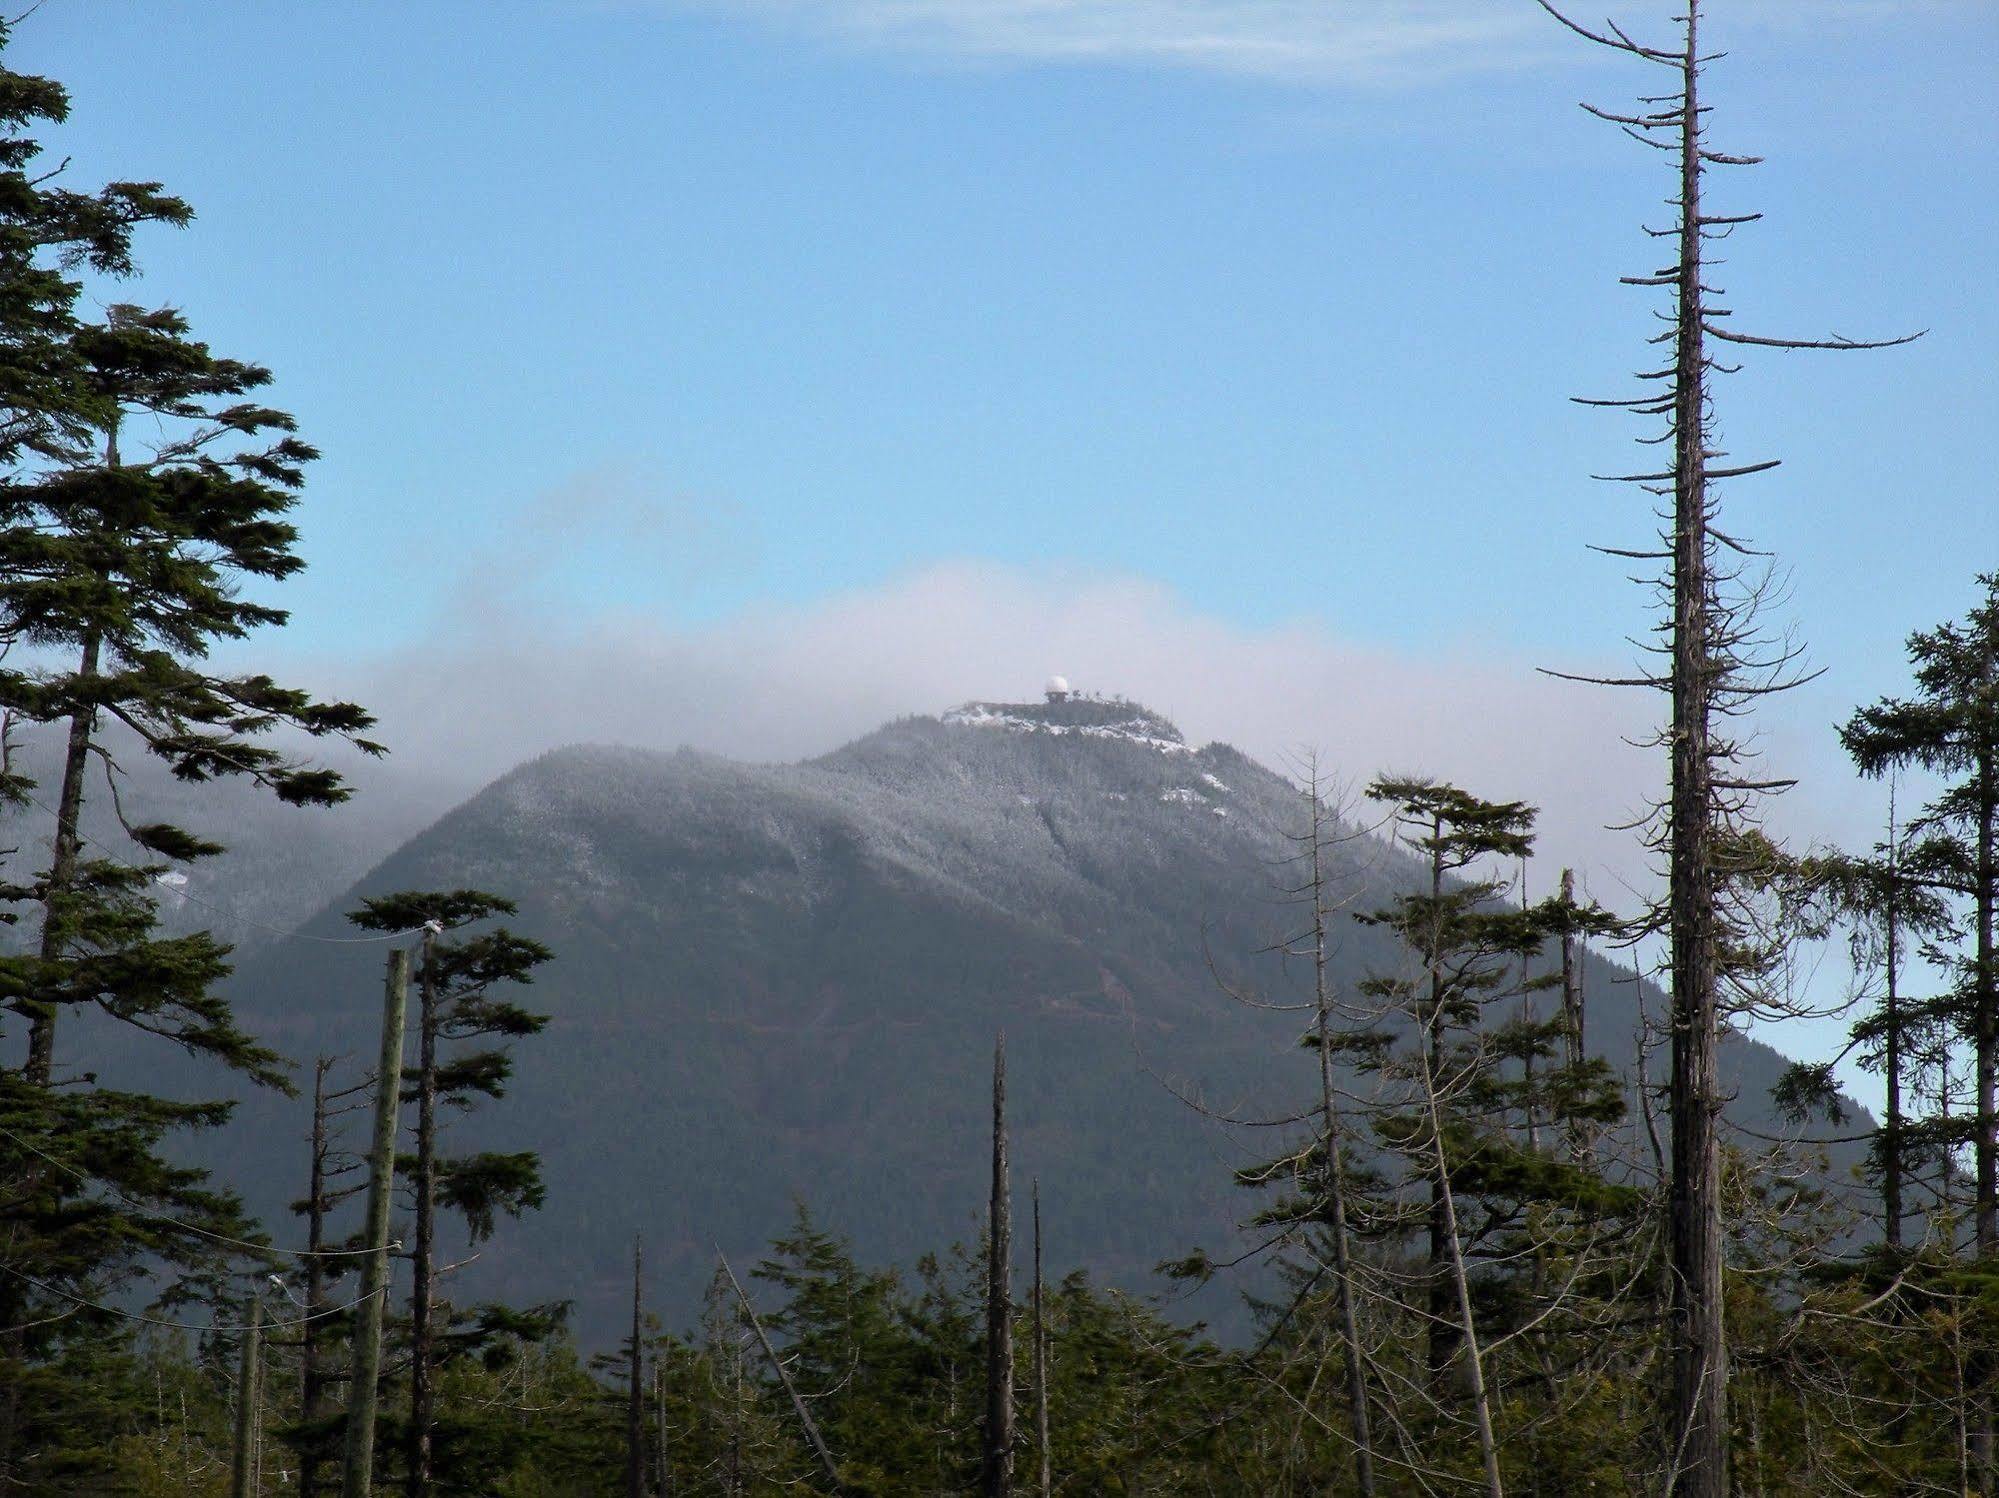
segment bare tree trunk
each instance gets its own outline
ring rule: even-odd
[[[1035,1387],[1038,1498],[1050,1498],[1052,1490],[1052,1470],[1049,1413],[1049,1375],[1047,1334],[1044,1310],[1044,1285],[1042,1263],[1042,1239],[1038,1184],[1038,1179],[1032,1185],[1033,1243],[1033,1372]]]
[[[1725,155],[1704,145],[1700,0],[1686,0],[1676,49],[1647,47],[1611,22],[1596,32],[1564,15],[1553,0],[1536,1],[1556,19],[1585,38],[1677,75],[1678,92],[1646,97],[1637,115],[1591,111],[1677,159],[1677,226],[1661,236],[1677,239],[1676,263],[1627,283],[1672,290],[1672,329],[1653,340],[1672,343],[1672,364],[1640,378],[1670,381],[1670,394],[1591,403],[1671,416],[1672,470],[1618,476],[1660,495],[1670,480],[1672,530],[1660,555],[1670,567],[1671,616],[1667,624],[1670,790],[1664,822],[1668,868],[1666,910],[1672,979],[1669,1238],[1672,1348],[1671,1489],[1677,1498],[1724,1498],[1729,1486],[1728,1355],[1724,1315],[1717,1128],[1723,1102],[1717,1078],[1725,884],[1716,855],[1740,805],[1775,784],[1716,774],[1716,763],[1741,756],[1732,734],[1715,734],[1715,715],[1740,713],[1756,698],[1784,688],[1785,651],[1758,663],[1744,646],[1755,601],[1721,600],[1712,549],[1739,543],[1715,530],[1711,482],[1764,471],[1774,462],[1710,469],[1709,373],[1719,367],[1708,355],[1709,341],[1780,348],[1857,350],[1892,346],[1920,335],[1878,341],[1769,338],[1719,325],[1732,309],[1709,305],[1704,240],[1758,217],[1753,214],[1704,215],[1701,199],[1708,164],[1747,165],[1758,158]],[[1650,674],[1617,684],[1661,686]]]
[[[1309,786],[1316,1038],[1320,1073],[1327,1226],[1334,1256],[1335,1290],[1347,1374],[1349,1417],[1355,1446],[1354,1472],[1360,1498],[1373,1498],[1375,1482],[1365,1362],[1358,1327],[1348,1229],[1343,1154],[1343,1134],[1333,1078],[1331,1052],[1331,998],[1327,966],[1327,915],[1322,842],[1323,810],[1316,784]]]
[[[1536,1061],[1534,1046],[1531,1042],[1523,1049],[1522,1066],[1524,1131],[1529,1150],[1537,1155],[1541,1149],[1537,1102]],[[1530,1028],[1538,1026],[1538,1009],[1531,983],[1531,957],[1523,955],[1520,965],[1521,1019]],[[1520,859],[1519,887],[1521,913],[1524,917],[1529,909],[1527,867],[1528,859],[1523,855]]]
[[[412,1290],[410,1390],[410,1426],[407,1438],[407,1498],[430,1498],[434,1409],[433,1365],[435,1277],[434,1229],[438,1023],[433,965],[434,933],[426,929],[422,944],[419,971],[419,1058],[416,1133],[412,1182],[415,1197]]]
[[[826,1474],[834,1494],[842,1493],[844,1488],[837,1466],[816,1424],[791,1379],[725,1256],[720,1256],[721,1264],[772,1369],[790,1400],[808,1442]]]
[[[1995,850],[1995,824],[1999,824],[1999,747],[1982,731],[1975,748],[1978,813],[1976,852],[1974,1017],[1975,1033],[1976,1143],[1976,1243],[1978,1260],[1987,1265],[1999,1254],[1999,972],[1994,952],[1995,896],[1999,896],[1999,850]],[[1974,1430],[1972,1441],[1981,1492],[1994,1492],[1995,1439],[1991,1391],[1994,1361],[1989,1351],[1979,1348],[1973,1363]],[[1988,660],[1986,674],[1989,689],[1993,666]]]
[[[635,1238],[634,1248],[631,1329],[628,1370],[628,1392],[626,1446],[626,1498],[644,1498],[644,1480],[645,1462],[643,1420],[642,1282],[642,1241]]]
[[[1999,1076],[1999,972],[1994,965],[1995,885],[1999,885],[1999,854],[1995,854],[1995,821],[1999,821],[1999,782],[1995,782],[1994,745],[1981,743],[1977,750],[1978,821],[1976,857],[1975,934],[1975,994],[1977,1121],[1976,1164],[1977,1184],[1976,1223],[1980,1257],[1989,1257],[1999,1250],[1999,1098],[1994,1079]]]
[[[1487,1498],[1504,1498],[1489,1397],[1470,1294],[1469,1283],[1450,1182],[1448,1154],[1444,1141],[1437,1075],[1426,1062],[1422,1078],[1435,1156],[1436,1186],[1446,1232],[1445,1249],[1461,1344],[1465,1359]]]
[[[253,1293],[246,1308],[246,1321],[241,1335],[232,1461],[231,1498],[254,1498],[260,1486],[258,1479],[258,1446],[261,1427],[259,1400],[262,1305],[261,1294]]]
[[[982,1490],[987,1498],[1010,1498],[1014,1473],[1014,1440],[1010,1206],[1005,1108],[1005,1043],[1003,1033],[997,1038],[994,1055],[992,1110],[992,1169],[988,1239],[987,1348],[986,1405]]]
[[[1430,1181],[1427,1220],[1427,1365],[1432,1389],[1441,1391],[1457,1349],[1458,1337],[1454,1319],[1453,1290],[1449,1268],[1451,1230],[1443,1180],[1439,1177]],[[1441,818],[1431,826],[1430,890],[1432,923],[1426,956],[1429,982],[1429,999],[1425,1020],[1426,1065],[1432,1078],[1442,1073],[1445,1060],[1446,1018],[1444,1011],[1440,919],[1443,884],[1441,842],[1443,831]]]
[[[1679,107],[1680,186],[1675,345],[1671,790],[1669,813],[1669,922],[1672,968],[1670,1253],[1673,1341],[1673,1491],[1682,1498],[1723,1498],[1728,1489],[1728,1368],[1723,1309],[1718,1117],[1722,1106],[1717,1069],[1719,1030],[1712,710],[1716,673],[1710,559],[1704,318],[1699,0],[1687,0]]]
[[[653,1373],[655,1414],[656,1491],[660,1498],[670,1498],[674,1486],[673,1481],[667,1412],[667,1364],[663,1358],[655,1358]]]
[[[1882,1174],[1884,1240],[1890,1252],[1899,1254],[1903,1246],[1903,1114],[1901,1098],[1903,1062],[1902,1018],[1899,1001],[1900,869],[1898,835],[1891,792],[1884,916],[1885,968],[1883,1063],[1886,1103],[1883,1131]]]
[[[1560,967],[1563,1014],[1564,1059],[1573,1076],[1586,1059],[1585,1039],[1586,1012],[1583,985],[1583,969],[1573,924],[1566,924],[1560,939]],[[1588,1125],[1581,1118],[1574,1118],[1569,1125],[1569,1150],[1573,1162],[1587,1165],[1593,1154],[1593,1143]],[[1573,870],[1565,868],[1561,873],[1560,898],[1565,908],[1573,912],[1575,899]]]
[[[326,1080],[333,1061],[323,1055],[315,1061],[313,1108],[310,1147],[309,1187],[306,1200],[307,1244],[305,1309],[308,1318],[301,1328],[300,1403],[301,1422],[309,1425],[324,1413],[326,1381],[321,1364],[322,1323],[319,1314],[325,1298],[325,1270],[320,1254],[323,1248],[326,1213],[328,1141]],[[321,1460],[316,1438],[309,1436],[300,1451],[299,1498],[317,1498]]]
[[[742,1432],[743,1381],[741,1355],[739,1347],[732,1368],[735,1388],[730,1408],[729,1438],[725,1476],[726,1491],[730,1498],[736,1498],[743,1491]]]
[[[409,954],[397,948],[388,954],[386,990],[370,1160],[371,1170],[365,1229],[366,1254],[355,1322],[354,1350],[350,1362],[349,1413],[343,1468],[342,1498],[369,1498],[371,1491],[383,1314],[389,1288],[388,1236],[400,1102]]]

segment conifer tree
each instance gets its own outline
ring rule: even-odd
[[[1913,697],[1888,699],[1857,712],[1842,729],[1841,738],[1863,774],[1879,776],[1901,767],[1918,767],[1949,779],[1949,784],[1928,806],[1911,829],[1936,835],[1922,868],[1923,883],[1970,905],[1972,952],[1959,962],[1955,1005],[1961,1029],[1972,1039],[1975,1082],[1973,1133],[1977,1249],[1982,1260],[1999,1256],[1999,955],[1995,955],[1995,923],[1999,921],[1999,572],[1978,579],[1984,596],[1963,620],[1911,635],[1908,648],[1917,690]]]
[[[513,1216],[539,1207],[545,1197],[537,1156],[530,1152],[480,1152],[450,1157],[440,1154],[437,1111],[440,1104],[462,1109],[503,1095],[512,1071],[512,1059],[503,1047],[465,1048],[465,1043],[536,1035],[548,1020],[495,993],[499,985],[529,985],[534,969],[553,955],[544,945],[501,928],[453,941],[441,935],[517,910],[512,901],[474,889],[444,892],[402,892],[368,899],[348,919],[365,930],[391,931],[425,930],[418,970],[418,1062],[406,1076],[404,1101],[416,1105],[415,1140],[406,1178],[414,1201],[407,1490],[411,1498],[427,1498],[432,1490],[436,1373],[441,1341],[434,1320],[437,1307],[436,1209],[442,1205],[462,1217],[475,1244],[493,1233],[498,1214]],[[464,1332],[453,1337],[458,1352],[492,1334],[491,1312],[467,1320]]]
[[[1947,1006],[1956,1028],[1971,1040],[1973,1083],[1970,1119],[1974,1172],[1974,1248],[1982,1274],[1999,1265],[1999,951],[1995,951],[1995,927],[1999,927],[1999,571],[1978,577],[1982,596],[1963,620],[1911,635],[1907,644],[1917,692],[1860,709],[1841,730],[1842,741],[1863,774],[1878,775],[1913,766],[1945,778],[1946,786],[1926,807],[1911,829],[1931,835],[1922,866],[1924,884],[1969,906],[1971,952],[1955,959],[1956,981]],[[1988,1492],[1999,1479],[1992,1403],[1999,1362],[1989,1345],[1977,1346],[1967,1375],[1976,1415],[1970,1437],[1980,1486]]]
[[[335,772],[302,764],[263,738],[279,726],[379,749],[359,736],[373,720],[353,703],[324,703],[261,674],[219,674],[206,664],[211,647],[286,622],[285,611],[243,596],[247,579],[283,580],[300,570],[295,528],[285,519],[315,451],[297,438],[289,415],[244,398],[271,380],[268,370],[212,354],[177,312],[114,304],[103,323],[76,328],[68,339],[74,370],[88,396],[89,418],[0,490],[0,635],[52,663],[52,670],[4,682],[9,715],[19,723],[61,725],[66,737],[54,799],[50,865],[29,887],[11,892],[42,907],[36,966],[24,969],[14,1006],[30,1020],[26,1078],[45,1086],[54,1074],[57,1019],[62,1007],[92,1001],[116,1017],[256,1072],[268,1061],[228,1021],[226,1006],[208,992],[222,958],[213,941],[176,945],[139,942],[116,918],[159,867],[87,856],[79,820],[94,766],[130,842],[149,861],[210,857],[222,848],[173,825],[131,822],[117,796],[118,756],[126,742],[164,761],[184,781],[248,777],[290,803],[335,804],[349,793]],[[79,963],[108,948],[145,980],[117,987],[78,985]],[[126,433],[142,422],[150,440],[141,451]]]
[[[1601,1226],[1635,1210],[1637,1200],[1567,1149],[1545,1148],[1512,1120],[1538,1113],[1567,1133],[1613,1125],[1623,1117],[1619,1084],[1601,1060],[1556,1065],[1553,1051],[1565,1020],[1523,1021],[1517,1012],[1528,995],[1548,984],[1528,966],[1553,936],[1610,928],[1607,914],[1564,893],[1525,908],[1507,901],[1508,880],[1497,872],[1530,852],[1536,810],[1520,802],[1486,802],[1453,786],[1420,779],[1384,778],[1366,792],[1389,811],[1398,838],[1424,860],[1423,881],[1358,921],[1394,933],[1411,957],[1405,967],[1368,976],[1360,990],[1380,1005],[1373,1029],[1394,1039],[1363,1063],[1380,1084],[1370,1104],[1374,1133],[1385,1154],[1422,1194],[1425,1385],[1439,1408],[1448,1408],[1461,1387],[1477,1437],[1484,1489],[1495,1496],[1502,1488],[1496,1376],[1481,1343],[1516,1338],[1527,1324],[1557,1325],[1580,1344],[1571,1357],[1579,1368],[1599,1357],[1584,1287],[1604,1273]],[[1565,1285],[1543,1284],[1537,1277],[1550,1262],[1566,1264]],[[1549,1063],[1538,1074],[1516,1064],[1529,1054]],[[1391,1226],[1397,1216],[1379,1207],[1370,1215]]]
[[[1870,1144],[1872,1172],[1879,1183],[1882,1239],[1891,1256],[1901,1254],[1909,1211],[1906,1192],[1922,1152],[1940,1142],[1936,1125],[1921,1122],[1911,1102],[1922,1056],[1943,1040],[1940,1031],[1954,1003],[1921,998],[1907,991],[1907,974],[1920,952],[1934,950],[1953,928],[1947,900],[1933,882],[1937,871],[1957,862],[1947,841],[1898,828],[1891,808],[1887,834],[1868,856],[1822,855],[1808,861],[1807,876],[1821,882],[1838,915],[1848,923],[1850,956],[1869,1006],[1852,1025],[1847,1053],[1883,1078],[1884,1114]],[[1780,1085],[1780,1098],[1795,1118],[1816,1107],[1838,1123],[1844,1116],[1832,1075],[1833,1062],[1792,1065]]]
[[[1403,896],[1390,908],[1359,917],[1394,931],[1418,958],[1421,971],[1415,978],[1376,976],[1362,988],[1416,1025],[1415,1045],[1431,1090],[1453,1100],[1466,1095],[1473,1077],[1454,1066],[1454,1035],[1479,1027],[1485,1006],[1505,992],[1514,972],[1506,959],[1524,958],[1538,947],[1540,930],[1516,911],[1493,906],[1504,886],[1490,878],[1466,878],[1473,865],[1487,859],[1516,860],[1529,851],[1534,811],[1521,803],[1485,803],[1451,786],[1421,780],[1383,779],[1368,787],[1368,797],[1390,808],[1404,841],[1423,857],[1428,890]],[[1456,1306],[1449,1170],[1424,1166],[1418,1174],[1427,1180],[1429,1363],[1435,1381],[1455,1357],[1464,1330]],[[1419,1126],[1405,1143],[1420,1155],[1443,1146]]]
[[[299,567],[284,514],[310,453],[281,414],[236,398],[268,379],[264,370],[211,356],[175,314],[114,305],[98,324],[78,318],[82,274],[130,275],[137,228],[187,223],[191,211],[152,182],[73,191],[41,163],[34,128],[64,118],[68,101],[59,84],[0,68],[0,750],[23,729],[60,737],[57,783],[33,785],[5,754],[0,795],[17,820],[9,852],[46,844],[46,866],[10,869],[0,883],[0,920],[35,919],[34,936],[0,956],[0,1001],[26,1024],[12,1033],[25,1052],[0,1075],[10,1129],[0,1140],[0,1173],[12,1194],[0,1270],[0,1485],[36,1483],[18,1464],[26,1451],[50,1452],[23,1422],[28,1365],[67,1366],[69,1338],[117,1345],[74,1308],[162,1281],[177,1296],[217,1286],[224,1246],[255,1238],[230,1198],[156,1155],[168,1134],[220,1123],[227,1110],[148,1098],[57,1074],[56,1027],[63,1010],[86,1006],[268,1082],[280,1081],[275,1058],[236,1027],[212,985],[227,971],[226,949],[204,933],[160,940],[149,889],[170,863],[220,851],[200,836],[144,818],[117,797],[118,756],[136,744],[188,780],[250,774],[293,801],[337,801],[345,787],[258,741],[276,726],[358,739],[370,720],[352,704],[323,704],[264,678],[207,671],[206,650],[285,616],[236,595],[244,578],[281,579]],[[79,826],[86,795],[105,794],[130,846],[124,853],[87,842]],[[61,1427],[64,1403],[43,1386],[34,1413]],[[138,452],[119,438],[136,417],[156,444]],[[72,1380],[62,1397],[89,1401],[94,1391]]]

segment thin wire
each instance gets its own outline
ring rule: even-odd
[[[82,1182],[97,1184],[135,1213],[214,1241],[262,1254],[278,1254],[300,1259],[352,1257],[375,1252],[368,1248],[333,1250],[295,1250],[243,1240],[209,1230],[153,1211],[97,1178],[43,1151],[5,1128],[0,1128],[0,1135]],[[392,1246],[401,1247],[398,1239]]]
[[[180,886],[166,885],[176,896],[195,903],[240,925],[262,930],[284,938],[326,944],[352,945],[375,944],[398,940],[422,928],[413,928],[368,936],[328,937],[306,934],[294,928],[287,928],[245,916],[209,901]],[[114,858],[123,857],[119,852],[83,832],[80,827],[73,830],[78,840],[94,847]],[[60,814],[30,793],[22,791],[23,798],[60,822]],[[154,883],[163,882],[156,876]]]
[[[165,1328],[230,1335],[251,1330],[251,1324],[223,1325],[179,1322],[122,1310],[93,1301],[37,1279],[5,1265],[0,1265],[0,1271],[31,1285],[47,1294],[53,1294],[83,1307],[128,1320]],[[342,1313],[355,1308],[378,1292],[371,1291],[349,1302],[296,1318],[259,1322],[258,1326],[265,1329],[296,1326]],[[381,1293],[386,1294],[386,1285]]]

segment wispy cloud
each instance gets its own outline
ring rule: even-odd
[[[762,547],[753,515],[727,500],[688,492],[642,464],[604,464],[577,472],[498,516],[484,532],[458,542],[455,581],[439,598],[450,622],[480,624],[523,615],[544,617],[560,613],[569,596],[605,597],[635,583],[683,594],[720,581],[733,583],[756,567]]]
[[[1514,67],[1575,55],[1581,44],[1561,32],[1531,0],[687,0],[691,8],[742,15],[785,26],[801,27],[852,45],[933,57],[1029,63],[1106,63],[1174,67],[1305,83],[1398,84],[1479,69]],[[1957,0],[1748,0],[1731,8],[1730,24],[1789,26],[1898,16],[1951,7]],[[1606,11],[1633,22],[1665,22],[1674,6],[1621,0],[1586,0],[1579,13],[1594,22]]]
[[[705,0],[706,7],[807,28],[855,45],[933,56],[1025,62],[1149,64],[1273,78],[1358,82],[1392,80],[1513,58],[1535,41],[1537,12],[1497,0],[1148,0]]]

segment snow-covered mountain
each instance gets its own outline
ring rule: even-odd
[[[517,1078],[507,1098],[452,1125],[468,1146],[541,1150],[550,1187],[547,1209],[503,1231],[464,1275],[466,1290],[575,1298],[585,1330],[608,1327],[632,1234],[643,1231],[672,1315],[690,1313],[717,1244],[748,1256],[785,1226],[798,1199],[870,1255],[901,1260],[977,1236],[985,1189],[988,1070],[995,1033],[1007,1032],[1016,1171],[1041,1182],[1052,1264],[1148,1289],[1152,1264],[1199,1246],[1226,1252],[1250,1203],[1229,1177],[1262,1144],[1217,1127],[1182,1100],[1191,1095],[1259,1115],[1281,1116],[1310,1091],[1299,1016],[1235,1003],[1222,984],[1295,1000],[1301,978],[1270,951],[1299,921],[1284,899],[1304,807],[1295,785],[1225,745],[1190,746],[1167,719],[1128,702],[977,703],[892,723],[822,758],[784,766],[605,747],[565,748],[518,767],[406,843],[303,928],[308,937],[348,934],[340,915],[365,893],[472,885],[517,898],[520,928],[557,952],[527,997],[555,1017],[544,1035],[519,1043]],[[293,1057],[371,1052],[379,1007],[381,948],[280,941],[246,964],[233,989],[244,1021]],[[302,1109],[259,1100],[232,1132],[231,1170],[268,1209],[299,1192]],[[1632,1050],[1634,984],[1592,961],[1590,1033],[1621,1063]],[[1339,871],[1358,910],[1380,905],[1410,866],[1363,839]],[[1766,1047],[1736,1042],[1725,1050],[1744,1108],[1757,1113],[1782,1061]],[[1380,931],[1356,925],[1342,934],[1335,965],[1343,982],[1401,959]]]

